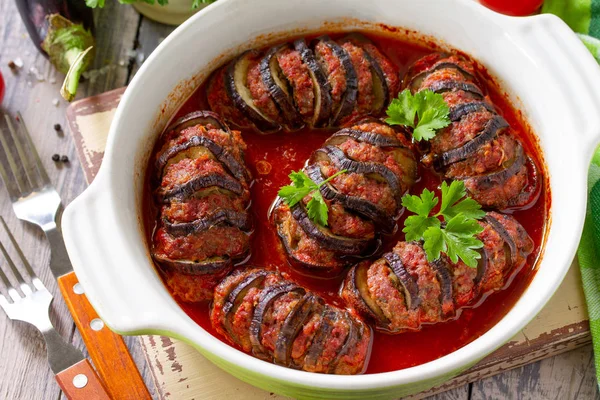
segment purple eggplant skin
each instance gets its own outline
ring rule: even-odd
[[[383,255],[383,257],[392,271],[399,280],[403,288],[407,308],[412,310],[416,309],[420,306],[421,300],[419,296],[419,289],[416,281],[409,273],[406,269],[400,257],[395,253],[391,252]]]
[[[93,10],[87,6],[84,1],[80,0],[16,0],[18,11],[35,46],[46,58],[49,55],[42,49],[41,44],[47,35],[49,27],[47,16],[54,14],[59,14],[70,21],[77,24],[82,24],[85,29],[91,31],[93,35],[95,31],[93,16]]]
[[[481,147],[492,140],[503,130],[509,127],[509,126],[505,119],[497,115],[490,120],[480,134],[460,147],[452,149],[441,154],[434,162],[434,166],[436,170],[440,170],[456,162],[461,161],[471,156]]]

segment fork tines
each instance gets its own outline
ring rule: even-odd
[[[17,113],[18,127],[16,129],[10,116],[4,115],[7,127],[10,134],[6,136],[5,132],[0,132],[0,160],[5,159],[8,165],[8,170],[0,161],[0,175],[8,191],[12,201],[28,195],[49,185],[50,181],[39,156],[33,144],[22,117],[20,113]],[[13,145],[12,148],[9,143],[8,137],[9,135]]]
[[[8,227],[4,219],[0,215],[0,222],[6,232],[9,239],[16,251],[26,271],[28,280],[30,280],[34,287],[33,289],[25,279],[8,253],[3,243],[0,240],[0,251],[4,257],[14,277],[18,283],[22,293],[27,296],[37,289],[38,290],[45,290],[45,287],[36,275],[23,253],[12,233]],[[5,269],[0,266],[0,277],[8,292],[13,301],[17,301],[22,297],[10,282]],[[5,300],[4,295],[0,295],[0,299]]]

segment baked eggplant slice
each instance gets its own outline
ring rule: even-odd
[[[298,266],[301,271],[312,275],[317,274],[319,275],[337,273],[348,264],[349,260],[343,260],[332,251],[325,249],[314,250],[318,245],[315,240],[309,237],[293,216],[288,207],[282,204],[278,198],[273,207],[273,218],[277,229],[277,233],[282,243],[287,254],[291,260],[294,267]]]
[[[430,75],[434,72],[439,70],[446,69],[453,69],[461,73],[465,79],[471,81],[475,79],[473,75],[464,69],[457,63],[446,61],[440,61],[433,66],[429,69],[418,74],[413,77],[408,84],[408,87],[411,92],[414,93],[419,90],[424,80]]]
[[[369,261],[364,261],[350,269],[345,279],[341,294],[342,297],[350,308],[357,310],[359,314],[370,320],[375,321],[378,326],[386,327],[389,323],[389,319],[385,315],[375,300],[371,295],[368,287],[367,278],[367,272],[370,265]]]
[[[448,260],[444,257],[440,257],[439,259],[430,263],[436,272],[437,277],[441,290],[440,301],[442,308],[442,319],[445,320],[455,316],[455,309],[453,295],[453,286],[452,277],[448,263]]]
[[[302,128],[304,124],[303,120],[294,103],[293,94],[293,90],[288,80],[283,73],[277,58],[277,53],[289,47],[288,43],[283,45],[276,46],[268,50],[260,62],[260,70],[262,79],[264,84],[267,88],[273,100],[277,105],[281,111],[288,127],[291,130],[297,130]]]
[[[326,249],[332,250],[339,254],[348,255],[360,255],[368,248],[372,241],[368,239],[353,239],[333,234],[327,227],[320,226],[315,223],[309,218],[305,207],[301,202],[291,207],[291,211],[292,215],[308,236],[314,238],[320,245]]]
[[[308,121],[311,126],[318,128],[328,126],[332,113],[332,102],[330,85],[326,76],[316,60],[313,50],[308,47],[304,38],[293,41],[294,49],[299,52],[302,60],[307,69],[312,82],[314,103],[312,119]]]
[[[476,85],[470,83],[455,81],[457,80],[440,80],[431,84],[431,85],[427,88],[436,93],[443,93],[451,91],[456,91],[461,90],[470,94],[478,98],[483,99],[484,95],[481,91]]]
[[[477,266],[477,273],[474,279],[474,283],[477,284],[481,281],[487,272],[488,268],[488,260],[490,255],[484,247],[478,251],[480,255]],[[507,255],[510,250],[506,244],[507,250]]]
[[[383,148],[388,147],[402,147],[403,145],[398,139],[372,132],[360,130],[352,128],[345,128],[335,132],[326,143],[334,145],[338,143],[335,138],[345,139],[346,138],[351,138],[357,141],[367,143],[374,146]]]
[[[359,326],[357,326],[347,312],[344,312],[342,318],[344,318],[349,327],[348,333],[346,336],[344,343],[338,351],[335,357],[329,365],[329,369],[328,373],[336,373],[339,364],[343,357],[351,353],[352,349],[358,346],[359,338],[360,337]]]
[[[333,108],[331,122],[330,122],[333,127],[341,124],[345,117],[349,116],[356,106],[358,91],[358,79],[351,60],[347,52],[329,37],[325,35],[317,38],[313,46],[315,57],[321,68],[327,77],[331,91],[331,95],[333,102]]]
[[[526,159],[522,145],[518,141],[515,153],[512,159],[505,163],[499,170],[482,175],[465,178],[471,182],[471,187],[476,187],[478,191],[484,191],[489,189],[498,185],[504,185],[507,180],[518,173],[522,168],[525,165]]]
[[[336,167],[340,170],[346,170],[352,173],[363,174],[386,182],[394,195],[397,205],[401,205],[401,198],[403,194],[402,186],[398,176],[383,164],[374,162],[360,162],[350,159],[340,148],[330,145],[317,149],[316,154],[321,153],[327,156]]]
[[[248,128],[252,126],[252,124],[235,104],[228,91],[226,85],[226,76],[230,65],[226,65],[217,70],[212,76],[207,87],[207,100],[212,111],[221,116],[226,120],[241,128]]]
[[[243,281],[233,288],[227,297],[222,307],[223,319],[223,324],[231,339],[241,346],[241,342],[234,331],[233,326],[233,318],[250,289],[261,287],[266,277],[269,273],[268,271],[254,271],[246,277]]]
[[[282,296],[292,291],[300,293],[305,293],[304,289],[292,283],[285,282],[279,285],[271,286],[264,289],[261,294],[255,308],[249,332],[252,345],[252,352],[256,357],[268,359],[270,357],[262,344],[262,328],[264,321],[263,321],[268,309],[278,297]]]
[[[396,97],[399,90],[400,82],[398,75],[398,71],[395,65],[366,37],[358,33],[353,33],[344,38],[363,49],[365,53],[365,58],[370,65],[373,76],[373,85],[376,102],[373,105],[373,113],[379,113],[383,112],[385,107],[390,103],[392,99]]]
[[[165,167],[177,156],[179,160],[182,156],[190,156],[187,158],[194,158],[195,154],[194,150],[198,150],[197,148],[202,147],[206,148],[215,158],[223,164],[236,179],[243,180],[247,180],[249,175],[246,169],[226,148],[203,136],[194,136],[185,142],[175,146],[169,147],[158,156],[155,164],[157,175],[161,177]],[[181,154],[185,152],[190,154]]]
[[[505,119],[498,115],[495,115],[486,125],[484,129],[477,136],[460,147],[450,150],[439,155],[434,162],[434,166],[437,170],[441,170],[451,164],[465,159],[473,155],[483,145],[491,141],[504,129],[508,128],[509,126]]]
[[[221,224],[225,224],[237,227],[243,231],[248,232],[251,228],[251,220],[249,214],[246,212],[239,212],[227,209],[219,209],[206,217],[189,222],[170,222],[167,218],[163,218],[163,225],[166,231],[173,235],[186,235],[201,232]]]
[[[251,50],[245,52],[231,62],[228,66],[224,79],[226,92],[233,103],[247,119],[253,123],[260,132],[271,133],[280,129],[281,127],[277,122],[269,118],[254,105],[253,99],[247,84],[248,71],[251,63],[256,61],[261,57],[257,51]]]
[[[306,370],[314,370],[318,368],[317,364],[322,353],[326,342],[330,334],[334,327],[334,325],[339,317],[339,313],[335,310],[331,308],[325,308],[323,313],[322,322],[319,330],[313,339],[310,347],[307,352],[304,362]]]
[[[460,120],[465,116],[472,113],[486,110],[490,112],[495,114],[496,112],[495,108],[489,103],[484,101],[475,101],[469,102],[461,103],[455,106],[450,109],[449,118],[452,122],[456,122]]]
[[[163,255],[159,255],[153,252],[152,256],[155,261],[164,266],[172,269],[178,272],[189,275],[209,275],[226,273],[233,268],[232,260],[224,257],[214,257],[199,262],[187,260],[173,260]]]
[[[357,79],[357,99],[355,107],[352,114],[354,117],[367,115],[373,111],[375,101],[374,84],[377,80],[373,75],[373,70],[370,63],[366,61],[368,56],[362,48],[354,44],[350,41],[343,40],[338,43],[342,49],[346,51],[352,63]],[[383,84],[383,75],[381,75],[381,80],[378,81],[379,85],[378,87],[380,94],[379,102],[383,102],[382,91],[381,85]]]
[[[304,297],[298,302],[286,318],[279,333],[274,352],[274,362],[279,365],[286,366],[291,366],[291,354],[294,341],[309,316],[313,313],[317,299],[312,293],[306,293]]]
[[[186,199],[194,195],[198,190],[211,187],[217,187],[229,191],[238,195],[242,195],[244,191],[243,185],[237,180],[226,174],[210,174],[208,175],[202,175],[191,178],[188,182],[174,187],[170,189],[159,188],[157,191],[157,195],[159,202],[164,203],[168,202],[172,199],[176,198],[180,200]]]
[[[230,130],[229,128],[217,113],[211,111],[202,110],[189,113],[175,120],[164,132],[176,131],[179,132],[189,127],[198,125],[207,126],[211,126],[216,129],[220,129],[230,134]]]
[[[373,221],[383,232],[391,232],[395,229],[397,216],[389,214],[379,206],[367,200],[354,196],[347,195],[338,191],[328,182],[320,186],[320,191],[324,198],[333,201],[340,203],[344,208],[348,210],[363,216],[369,220]],[[306,167],[306,174],[319,186],[325,180],[319,167],[315,165],[310,165]]]
[[[389,252],[382,256],[398,279],[402,287],[406,303],[407,309],[414,310],[418,308],[421,302],[419,295],[419,289],[414,279],[406,269],[400,257],[395,252]]]
[[[517,265],[518,261],[518,250],[517,246],[515,242],[511,236],[500,222],[495,218],[488,213],[484,218],[484,219],[498,234],[504,242],[508,247],[509,251],[509,257],[506,258],[510,261],[509,269]]]

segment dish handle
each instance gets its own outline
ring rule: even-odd
[[[597,62],[581,40],[564,21],[552,14],[543,14],[534,17],[514,19],[516,27],[516,33],[528,46],[528,55],[537,61],[554,76],[563,77],[569,77],[559,82],[559,93],[563,98],[564,103],[562,112],[566,115],[571,114],[569,118],[563,119],[573,121],[564,134],[580,138],[579,143],[581,149],[586,156],[584,160],[588,164],[600,140],[600,67]]]
[[[181,321],[179,307],[168,307],[174,302],[162,284],[150,261],[137,221],[123,221],[123,216],[118,214],[119,207],[111,196],[110,191],[105,189],[101,173],[90,186],[66,208],[63,215],[62,228],[66,247],[75,272],[90,303],[107,326],[117,333],[129,335],[160,331],[168,327],[176,326]],[[141,264],[140,260],[149,260]],[[129,230],[121,227],[130,226]],[[118,199],[119,204],[124,199]]]

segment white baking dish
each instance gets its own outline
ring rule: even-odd
[[[512,18],[496,14],[469,0],[286,0],[220,0],[184,24],[165,40],[144,64],[123,96],[111,128],[103,164],[93,184],[66,209],[63,220],[65,241],[76,272],[91,302],[104,321],[115,331],[125,334],[162,334],[185,340],[217,364],[241,379],[274,392],[305,398],[393,398],[426,389],[461,372],[509,340],[536,315],[556,290],[568,269],[577,247],[585,215],[587,166],[600,135],[600,68],[570,29],[560,19],[547,15],[525,18]],[[464,347],[435,361],[400,371],[362,376],[336,376],[312,374],[276,366],[246,355],[216,339],[191,320],[179,307],[164,287],[151,262],[140,221],[143,175],[152,144],[173,113],[217,64],[238,51],[279,38],[322,29],[326,29],[378,29],[378,23],[410,29],[432,37],[469,54],[484,64],[498,80],[527,118],[538,137],[547,165],[552,196],[547,244],[537,274],[514,308],[496,325],[482,336]]]

